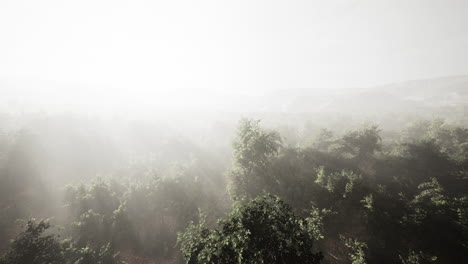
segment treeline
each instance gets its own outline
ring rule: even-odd
[[[148,263],[155,260],[159,263],[400,263],[466,263],[468,259],[468,128],[444,123],[441,119],[414,122],[400,130],[382,131],[375,125],[364,125],[341,134],[325,128],[312,135],[304,135],[293,143],[275,130],[262,127],[259,120],[241,119],[232,143],[232,160],[230,166],[197,149],[199,154],[161,170],[155,169],[155,155],[145,159],[134,158],[112,168],[109,173],[62,188],[58,197],[49,191],[55,187],[36,174],[37,160],[30,157],[33,153],[34,135],[26,133],[1,138],[2,150],[0,188],[0,245],[5,251],[0,263]],[[17,218],[25,219],[22,229],[13,223]],[[176,144],[181,153],[188,149]],[[32,219],[53,217],[48,220]]]
[[[234,143],[234,167],[230,170],[231,184],[231,195],[253,197],[265,192],[276,194],[293,207],[299,216],[315,218],[317,246],[325,255],[324,263],[348,263],[350,256],[353,263],[424,263],[432,261],[436,263],[464,263],[468,257],[466,220],[468,180],[467,168],[468,162],[466,143],[468,139],[468,129],[446,125],[440,120],[414,123],[403,131],[400,138],[381,139],[379,128],[371,125],[336,136],[330,130],[322,130],[310,147],[296,148],[284,148],[281,144],[281,137],[275,132],[262,129],[257,121],[243,120]]]

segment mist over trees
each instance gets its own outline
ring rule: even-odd
[[[129,0],[68,1],[52,0],[0,0],[0,264],[389,264],[468,264],[468,0],[397,0],[375,1],[341,0],[249,1],[184,0],[170,1]]]
[[[366,115],[352,112],[264,112],[212,114],[176,114],[171,116],[140,119],[88,116],[79,114],[5,113],[0,115],[0,257],[0,263],[260,263],[328,263],[332,264],[395,263],[407,264],[438,263],[466,263],[468,259],[468,122],[453,109],[463,108],[463,101],[448,107],[427,103],[424,114],[405,110],[396,117],[391,113],[370,112]]]

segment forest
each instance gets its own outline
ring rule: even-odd
[[[79,0],[0,0],[0,264],[468,264],[468,0],[254,0],[221,1],[217,0]]]
[[[322,117],[312,114],[271,113],[267,114],[225,115],[219,120],[200,117],[182,122],[175,116],[172,122],[129,120],[60,114],[5,114],[0,115],[0,264],[29,263],[190,263],[315,263],[334,264],[395,263],[408,264],[468,262],[468,129],[464,120],[452,120],[450,116],[416,117],[380,117],[378,124],[344,116]]]

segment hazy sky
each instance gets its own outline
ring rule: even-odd
[[[220,1],[174,1],[139,0],[121,1],[1,0],[0,5],[0,89],[10,92],[26,92],[35,96],[54,95],[58,96],[106,98],[110,93],[124,100],[130,96],[148,101],[151,95],[176,95],[180,93],[216,92],[221,93],[256,92],[293,88],[316,88],[360,87],[407,80],[468,73],[468,0],[430,0],[296,1],[250,0]]]

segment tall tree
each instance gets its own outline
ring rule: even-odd
[[[190,224],[186,231],[180,234],[178,241],[187,264],[210,263],[228,264],[241,263],[255,264],[259,263],[280,264],[300,263],[311,264],[320,263],[323,254],[314,252],[313,243],[315,239],[313,229],[308,227],[308,221],[297,216],[292,212],[292,208],[277,197],[268,194],[247,202],[237,202],[226,220],[219,220],[220,230],[210,230],[205,226],[203,221],[198,225]]]

